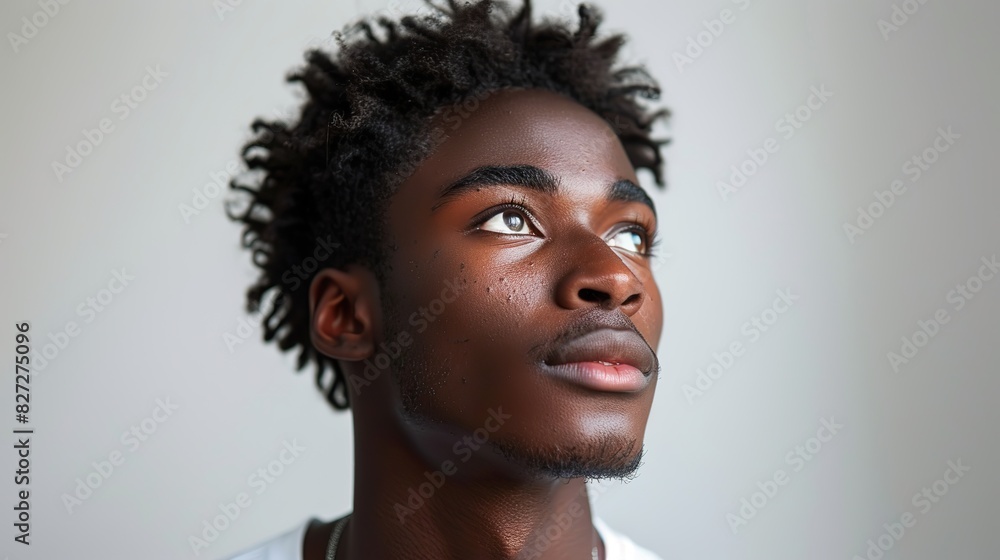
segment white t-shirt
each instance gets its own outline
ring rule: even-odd
[[[287,532],[257,545],[225,560],[302,560],[304,539],[310,518]],[[605,560],[663,560],[658,556],[637,545],[627,537],[615,531],[608,526],[597,516],[592,518],[593,524],[605,546]]]

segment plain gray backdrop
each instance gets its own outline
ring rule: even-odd
[[[995,174],[1000,90],[997,69],[999,4],[989,2],[740,0],[649,2],[599,2],[607,15],[603,30],[630,34],[625,61],[648,64],[675,116],[656,133],[674,138],[666,152],[668,189],[660,192],[645,172],[639,177],[657,201],[665,257],[655,263],[666,315],[659,353],[663,368],[646,437],[647,458],[636,481],[595,491],[595,508],[609,524],[667,559],[997,558],[1000,456],[997,452],[1000,279],[981,263],[1000,253],[999,192]],[[243,312],[244,290],[255,274],[213,181],[232,168],[253,117],[290,114],[301,96],[282,80],[310,45],[330,45],[329,34],[367,12],[410,12],[417,1],[383,2],[70,2],[64,5],[23,0],[2,3],[4,81],[0,255],[2,274],[0,361],[12,364],[16,322],[30,321],[33,351],[46,352],[31,378],[31,546],[14,543],[15,437],[9,432],[0,455],[3,556],[16,560],[63,558],[152,559],[219,558],[284,531],[312,516],[331,519],[351,509],[352,441],[349,414],[333,412],[313,386],[312,371],[293,374],[293,358],[263,344],[256,323]],[[197,556],[189,543],[242,491],[253,499]],[[2,429],[16,430],[12,365],[2,388]],[[571,2],[538,2],[538,15],[571,16]],[[274,463],[292,441],[304,450],[287,464]],[[269,467],[280,474],[264,485],[251,475]],[[774,305],[780,290],[795,297],[792,305]],[[742,343],[742,356],[724,356],[733,343]]]

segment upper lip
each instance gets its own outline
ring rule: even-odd
[[[655,355],[640,335],[632,331],[609,328],[600,328],[583,334],[556,348],[544,361],[548,365],[557,365],[581,362],[609,362],[615,364],[626,364],[637,368],[645,375],[651,373],[655,365]]]

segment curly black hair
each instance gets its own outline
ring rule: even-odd
[[[248,171],[229,182],[243,200],[227,200],[227,216],[243,224],[242,245],[251,251],[253,263],[261,270],[258,279],[246,292],[246,310],[263,314],[263,339],[276,342],[282,351],[298,348],[297,371],[314,362],[316,384],[334,408],[342,410],[350,406],[345,376],[335,360],[318,352],[311,344],[307,287],[318,269],[356,263],[366,265],[384,282],[386,249],[382,239],[386,203],[399,184],[436,146],[428,121],[442,110],[505,88],[539,88],[564,94],[604,118],[621,142],[634,168],[651,170],[658,186],[663,187],[661,146],[669,141],[650,138],[653,122],[670,114],[665,108],[652,112],[637,99],[659,99],[660,87],[643,66],[613,67],[626,38],[619,34],[599,38],[596,34],[603,15],[585,3],[577,6],[578,25],[550,18],[533,24],[530,0],[516,10],[505,0],[449,1],[444,5],[426,0],[431,13],[394,19],[384,16],[364,18],[334,35],[338,48],[333,55],[314,47],[305,53],[305,65],[287,75],[286,81],[304,86],[306,94],[296,123],[258,118],[251,123],[252,137],[243,147],[242,156]],[[332,382],[324,382],[326,368],[332,369]]]

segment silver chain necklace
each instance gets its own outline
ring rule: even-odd
[[[350,513],[336,521],[328,545],[325,560],[335,560],[337,550],[340,539],[350,517]],[[599,548],[596,544],[592,549],[592,560],[599,560]]]
[[[349,519],[350,513],[340,519],[335,523],[327,549],[325,560],[335,560],[336,552],[341,535]]]

